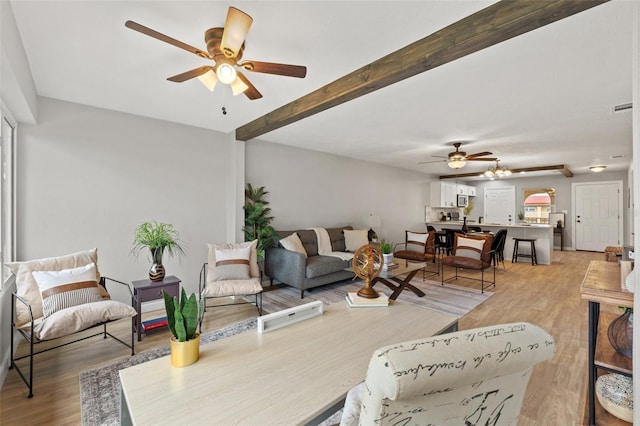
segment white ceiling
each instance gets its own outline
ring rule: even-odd
[[[489,1],[166,1],[11,1],[38,95],[221,131],[229,132],[352,71],[487,6],[493,2]],[[266,134],[259,139],[366,160],[437,175],[452,173],[444,162],[417,164],[451,152],[453,141],[463,141],[465,152],[491,151],[505,165],[515,168],[565,164],[575,173],[586,173],[588,165],[603,163],[611,170],[625,170],[631,162],[631,112],[612,114],[613,105],[631,102],[633,1],[612,1]],[[124,27],[125,20],[132,20],[206,51],[203,34],[207,28],[223,26],[229,5],[240,8],[255,19],[246,41],[244,59],[306,65],[309,71],[304,79],[245,72],[264,98],[250,102],[245,96],[232,97],[230,89],[219,84],[212,94],[196,79],[183,83],[170,83],[165,78],[205,64],[207,60]],[[468,163],[460,172],[484,171],[491,163]],[[221,114],[224,105],[229,114]]]

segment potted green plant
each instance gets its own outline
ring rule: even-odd
[[[197,331],[198,321],[202,313],[204,306],[201,302],[199,310],[195,293],[192,293],[188,298],[183,287],[182,289],[180,302],[162,290],[167,318],[168,326],[172,334],[170,341],[171,363],[174,367],[184,367],[195,363],[199,358],[199,353],[200,335]]]
[[[393,245],[385,240],[383,239],[380,243],[380,249],[383,255],[383,268],[385,269],[392,263],[393,259]]]
[[[134,233],[134,243],[132,248],[132,252],[137,255],[142,250],[147,248],[150,250],[152,265],[149,271],[149,278],[153,281],[162,281],[165,276],[165,270],[162,261],[165,248],[169,255],[182,255],[186,252],[183,247],[183,242],[180,240],[178,232],[170,224],[153,221],[143,223],[137,227]]]
[[[258,240],[257,247],[257,258],[259,264],[262,265],[264,261],[264,257],[266,248],[272,246],[277,238],[277,234],[270,224],[274,218],[270,216],[271,210],[268,206],[269,202],[265,200],[265,196],[269,193],[264,186],[255,188],[248,182],[245,189],[245,203],[244,207],[245,213],[245,225],[242,229],[244,233],[246,241]]]
[[[524,213],[525,212],[519,211],[518,213],[518,217],[519,221],[524,221],[525,216]]]

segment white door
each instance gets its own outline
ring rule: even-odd
[[[515,187],[511,186],[512,187],[492,188],[484,188],[484,220],[486,223],[505,224],[511,224],[515,223]]]
[[[607,182],[605,183],[593,183],[575,184],[574,188],[575,204],[575,214],[574,223],[576,239],[575,250],[602,251],[608,246],[621,246],[622,202],[621,182]]]

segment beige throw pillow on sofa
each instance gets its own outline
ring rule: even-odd
[[[295,232],[283,239],[279,240],[279,242],[285,249],[303,254],[306,259],[307,255],[305,248],[296,232]]]
[[[364,245],[369,244],[368,235],[368,230],[349,230],[345,229],[344,231],[346,251],[351,252],[355,252],[359,248]]]

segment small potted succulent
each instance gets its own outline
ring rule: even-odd
[[[383,269],[387,269],[390,264],[392,263],[393,259],[393,248],[392,244],[383,239],[380,243],[380,249],[383,255]]]
[[[151,281],[162,281],[165,276],[165,271],[162,260],[165,249],[169,255],[181,255],[185,253],[182,242],[179,237],[178,233],[171,224],[163,223],[154,221],[152,222],[144,222],[136,228],[134,235],[134,244],[131,250],[135,255],[147,247],[150,250],[152,265],[149,271],[149,277]]]
[[[201,302],[199,309],[195,293],[188,297],[183,287],[180,300],[179,301],[162,290],[167,317],[168,326],[172,334],[170,341],[171,363],[173,367],[184,367],[195,363],[199,358],[200,335],[197,331],[198,322],[204,306]]]

